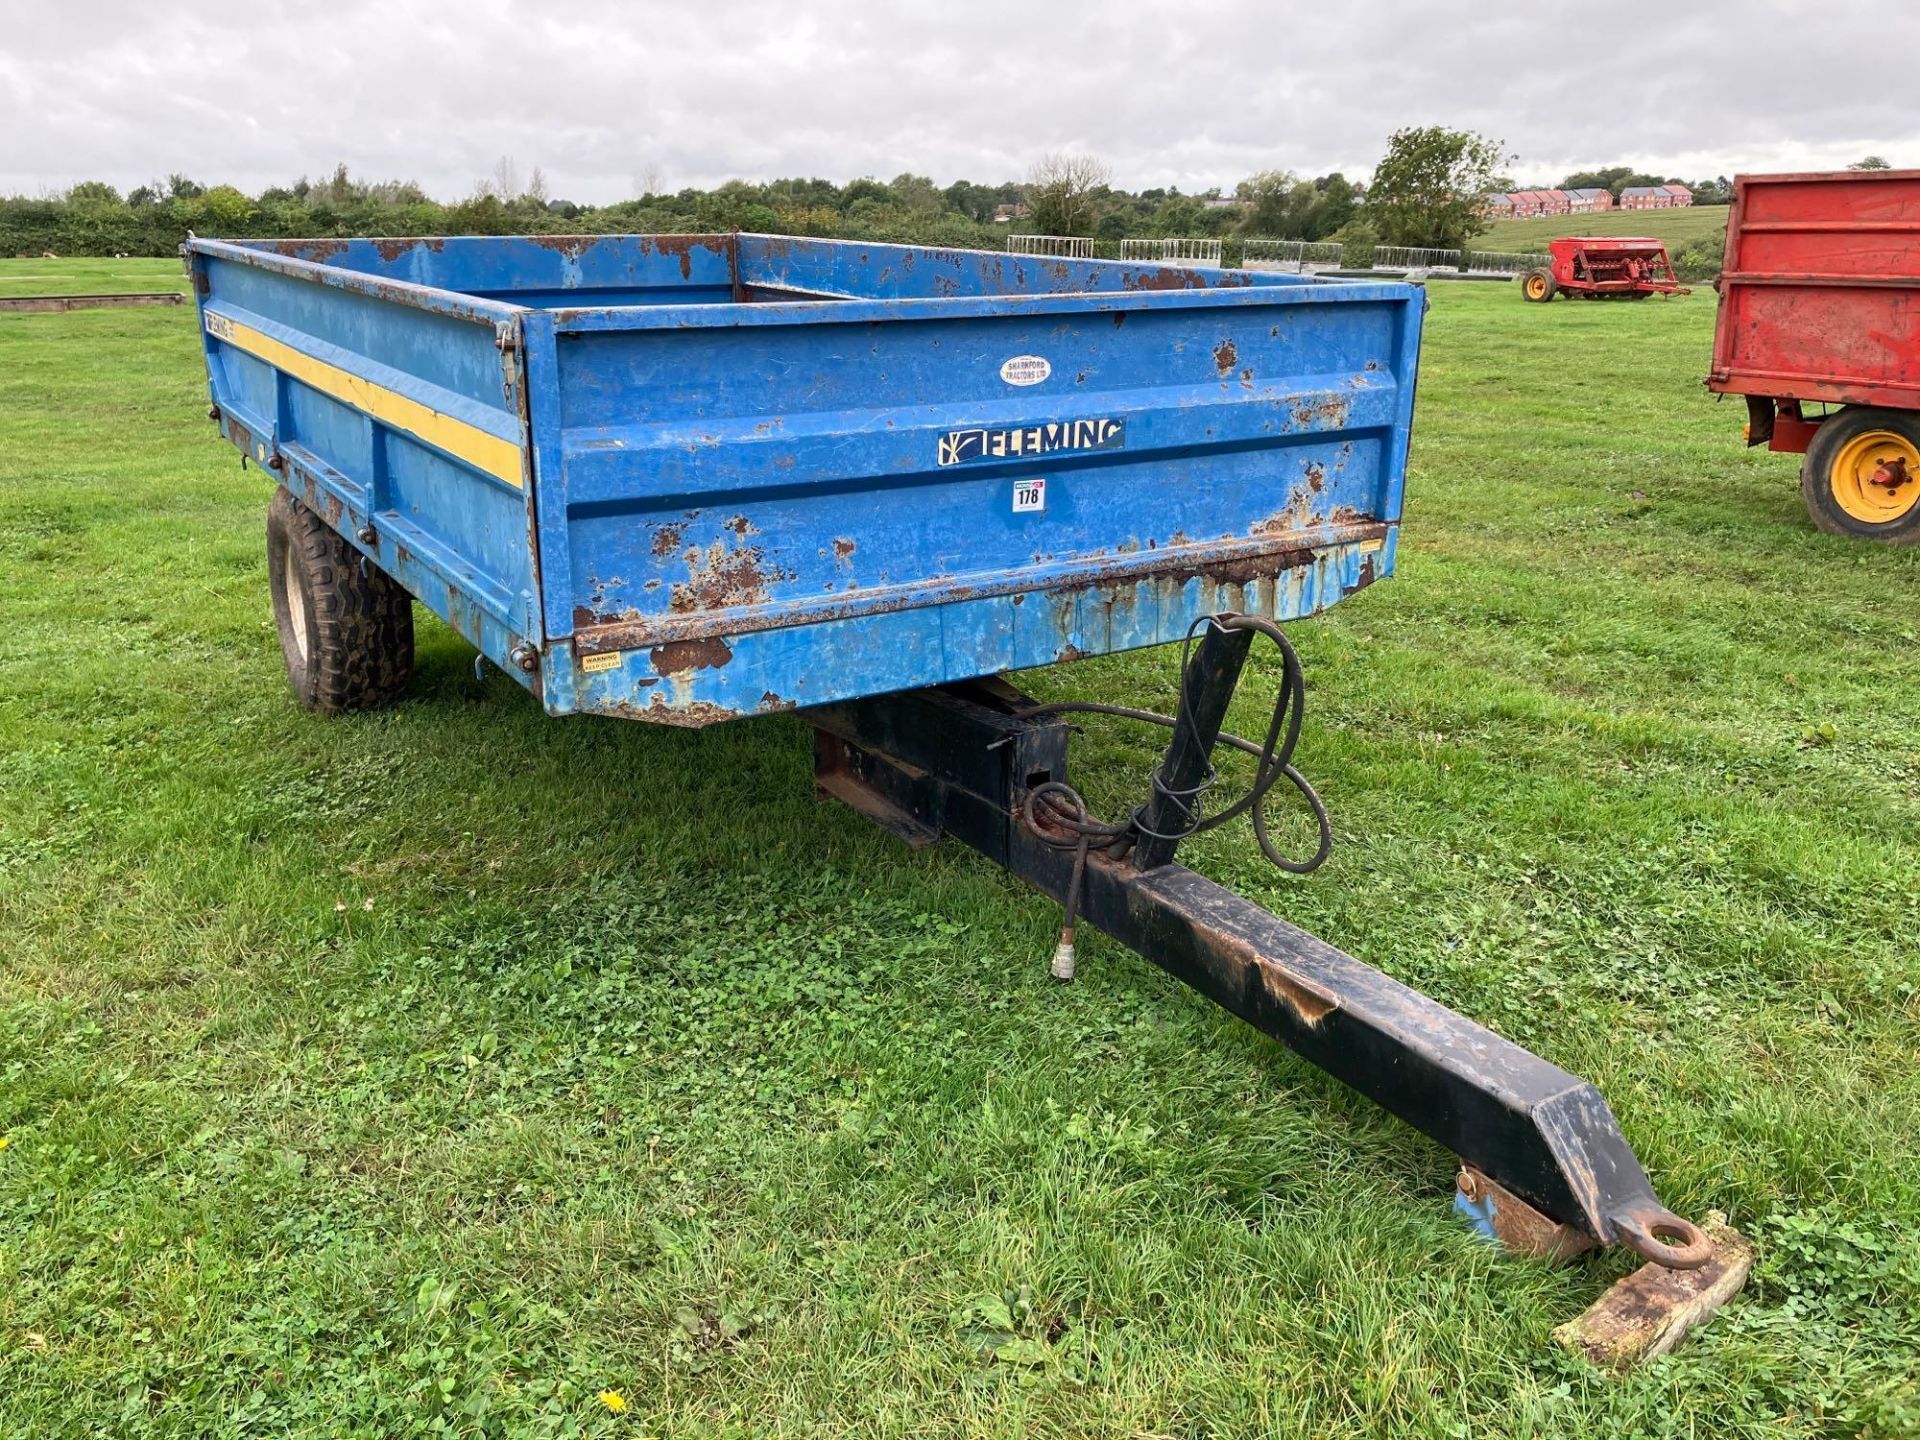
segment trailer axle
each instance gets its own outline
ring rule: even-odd
[[[1652,1262],[1673,1269],[1697,1268],[1712,1258],[1712,1244],[1699,1228],[1663,1206],[1598,1089],[1171,860],[1173,827],[1160,822],[1136,847],[1077,845],[1071,832],[1050,833],[1051,806],[1028,804],[1035,791],[1066,786],[1069,725],[1060,717],[997,678],[883,696],[813,710],[817,786],[916,845],[951,835],[1073,909],[1086,921],[1446,1146],[1504,1202],[1531,1206],[1544,1226],[1562,1225],[1600,1245],[1624,1244]],[[1196,648],[1182,681],[1199,698],[1183,710],[1150,814],[1165,823],[1205,763],[1226,704],[1245,647],[1245,633],[1215,625]]]

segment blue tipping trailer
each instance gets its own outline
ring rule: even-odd
[[[1297,619],[1392,571],[1424,305],[1417,289],[1286,276],[745,235],[189,243],[220,428],[431,609],[538,693],[551,714],[594,711],[687,725],[880,693],[1178,639],[1196,617],[1227,610]]]
[[[819,787],[915,844],[956,837],[1060,901],[1066,916],[1054,973],[1071,977],[1075,920],[1093,924],[1427,1133],[1462,1158],[1459,1207],[1508,1246],[1553,1256],[1615,1242],[1676,1270],[1715,1264],[1706,1234],[1663,1206],[1597,1089],[1173,862],[1182,838],[1250,813],[1262,848],[1288,870],[1314,869],[1332,841],[1324,807],[1293,764],[1304,682],[1279,622],[1312,614],[1392,570],[1412,416],[1424,295],[1409,285],[744,235],[189,242],[214,409],[223,436],[283,481],[268,514],[268,559],[282,646],[297,693],[314,709],[347,710],[397,697],[410,672],[414,599],[438,613],[558,714],[594,712],[689,726],[804,707]],[[1175,640],[1186,641],[1176,713],[1121,712],[1174,732],[1146,803],[1116,824],[1095,820],[1067,780],[1068,714],[1113,707],[1031,701],[996,672]],[[1221,734],[1226,708],[1256,633],[1280,647],[1283,679],[1264,743]],[[1274,847],[1261,808],[1285,779],[1319,820],[1320,851],[1295,862]],[[1255,779],[1241,800],[1204,814],[1216,743],[1252,753]]]

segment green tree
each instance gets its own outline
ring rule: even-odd
[[[1435,126],[1404,129],[1393,134],[1368,191],[1366,213],[1371,226],[1386,244],[1458,248],[1482,229],[1496,172],[1511,160],[1503,144],[1472,132]]]
[[[1847,167],[1854,171],[1874,171],[1889,170],[1893,167],[1885,158],[1878,155],[1869,155]]]
[[[1031,223],[1038,233],[1058,235],[1091,235],[1097,223],[1097,196],[1108,188],[1110,171],[1104,162],[1089,156],[1057,154],[1045,156],[1035,165],[1028,182],[1027,201]]]
[[[1239,229],[1246,235],[1296,239],[1302,207],[1297,198],[1303,182],[1288,170],[1270,170],[1257,173],[1236,185],[1235,194],[1242,204]],[[1310,185],[1306,187],[1309,206],[1313,191]]]
[[[1569,174],[1562,182],[1562,187],[1568,189],[1606,189],[1611,191],[1634,172],[1631,166],[1616,166]]]

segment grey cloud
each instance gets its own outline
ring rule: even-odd
[[[1709,1],[1682,8],[1377,0],[1341,7],[1155,0],[894,7],[824,3],[531,4],[510,0],[154,5],[151,0],[0,0],[0,190],[34,192],[97,177],[125,187],[174,170],[255,189],[346,163],[366,178],[413,178],[442,198],[465,193],[503,154],[544,170],[554,193],[593,203],[622,197],[650,170],[671,186],[793,174],[1017,178],[1045,151],[1085,150],[1107,158],[1122,185],[1226,186],[1258,168],[1365,173],[1397,126],[1439,122],[1484,130],[1518,151],[1517,176],[1545,181],[1578,166],[1620,162],[1687,176],[1842,164],[1872,150],[1920,167],[1920,99],[1875,71],[1920,56],[1920,9],[1907,0]]]

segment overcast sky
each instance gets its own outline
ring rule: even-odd
[[[1091,152],[1109,162],[1117,186],[1227,187],[1257,169],[1366,174],[1393,128],[1430,122],[1477,129],[1508,143],[1523,183],[1613,162],[1694,178],[1740,171],[1838,167],[1871,152],[1920,168],[1920,0],[1713,0],[1660,4],[1373,0],[1297,5],[1210,0],[1107,0],[1098,4],[961,0],[923,6],[816,0],[532,4],[501,0],[301,0],[0,0],[0,192],[36,193],[101,178],[123,189],[174,171],[252,191],[346,163],[361,177],[415,179],[440,199],[466,194],[503,154],[544,171],[551,194],[589,203],[626,197],[649,175],[668,188],[789,175],[1020,179],[1045,151]]]

